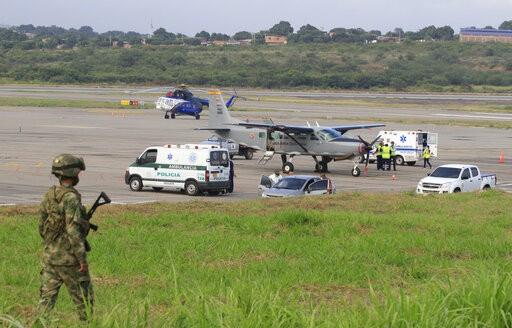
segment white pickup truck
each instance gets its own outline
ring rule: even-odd
[[[416,194],[445,193],[467,192],[490,189],[495,187],[497,182],[496,174],[482,174],[477,166],[472,165],[454,164],[438,166],[431,174],[419,181],[416,190]]]

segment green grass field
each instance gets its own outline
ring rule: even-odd
[[[512,219],[512,195],[493,191],[440,197],[419,197],[409,193],[391,194],[345,193],[332,197],[216,203],[198,200],[179,204],[158,203],[149,205],[109,206],[100,209],[95,220],[101,229],[89,237],[93,250],[89,259],[96,295],[95,316],[90,326],[105,327],[451,327],[510,327],[512,323]],[[5,207],[0,209],[0,313],[4,326],[29,325],[35,320],[38,295],[40,239],[37,233],[37,209],[33,207]],[[76,327],[73,307],[67,293],[63,290],[51,319],[50,326]]]
[[[129,106],[123,106],[118,102],[104,101],[88,100],[66,99],[51,99],[34,98],[12,97],[0,97],[0,106],[19,107],[59,107],[82,108],[103,108],[112,109],[133,108]],[[155,104],[153,102],[144,104],[144,108],[155,108]]]

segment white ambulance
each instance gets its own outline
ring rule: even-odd
[[[389,144],[394,140],[396,151],[396,165],[402,165],[406,164],[412,166],[416,164],[416,162],[422,160],[422,155],[424,147],[428,145],[430,147],[431,157],[436,159],[438,156],[438,134],[421,130],[409,131],[389,130],[391,131],[381,131],[377,134],[385,144]],[[375,147],[379,143],[377,142],[372,152],[370,154],[370,162],[374,162],[376,160],[375,153]]]
[[[229,177],[230,169],[229,151],[214,145],[192,144],[172,145],[149,147],[127,169],[125,175],[125,181],[132,191],[139,191],[144,187],[150,187],[159,192],[164,188],[177,191],[184,191],[189,195],[194,196],[204,192],[215,195],[228,190],[230,185]]]

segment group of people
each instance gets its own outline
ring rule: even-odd
[[[396,170],[396,148],[393,140],[390,144],[384,144],[384,142],[380,141],[376,148],[377,170],[386,170],[390,171],[392,165],[395,172]]]
[[[392,166],[394,171],[396,171],[396,147],[394,141],[389,144],[380,141],[376,148],[375,152],[377,161],[377,170],[386,170],[390,171]],[[432,166],[430,162],[431,154],[429,145],[425,145],[425,147],[422,152],[422,157],[424,162],[423,165],[424,169],[428,165],[431,170]]]

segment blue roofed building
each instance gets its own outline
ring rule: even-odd
[[[487,29],[471,28],[461,28],[460,33],[460,42],[476,42],[480,43],[485,42],[493,42],[512,43],[512,30]]]

